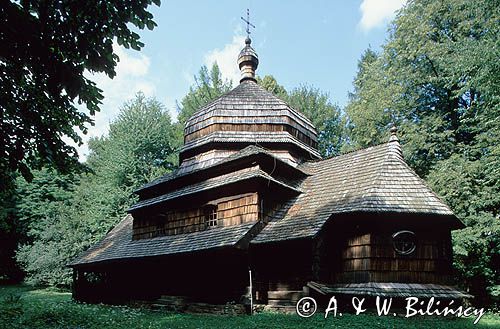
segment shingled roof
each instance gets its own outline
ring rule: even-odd
[[[348,295],[380,297],[395,297],[404,298],[408,297],[429,298],[455,299],[472,298],[473,296],[465,293],[454,287],[443,285],[432,284],[404,283],[383,283],[375,282],[359,283],[337,284],[328,285],[312,281],[307,283],[308,287],[323,295]]]
[[[328,219],[336,214],[358,212],[371,212],[379,213],[388,212],[441,215],[454,217],[453,213],[447,205],[443,203],[406,163],[403,158],[401,147],[398,141],[395,139],[387,143],[323,160],[308,162],[299,167],[310,174],[300,186],[303,193],[294,200],[290,200],[290,208],[283,218],[274,220],[267,225],[257,237],[253,239],[251,243],[261,243],[315,236]],[[462,224],[455,218],[458,227]]]
[[[195,154],[207,144],[220,143],[268,143],[272,145],[276,143],[289,143],[305,154],[310,154],[307,158],[316,159],[321,157],[316,149],[317,141],[317,133],[311,121],[298,111],[294,109],[270,92],[266,90],[252,79],[242,81],[237,87],[206,105],[196,112],[187,120],[184,131],[185,143],[181,149],[180,156],[182,160]],[[254,130],[260,127],[265,131]]]
[[[441,215],[453,218],[459,227],[461,224],[451,211],[430,189],[404,161],[400,145],[396,139],[387,143],[319,161],[306,162],[298,168],[309,175],[297,187],[278,181],[261,170],[257,166],[207,180],[202,184],[187,186],[168,194],[136,204],[134,209],[190,193],[194,193],[232,182],[238,182],[253,177],[264,178],[301,194],[287,201],[278,212],[279,216],[264,227],[251,242],[255,244],[310,237],[314,237],[328,220],[335,220],[336,214],[359,212],[382,213],[387,212]],[[129,215],[121,222],[99,243],[84,253],[69,265],[74,266],[118,259],[137,258],[203,250],[234,245],[244,237],[257,222],[191,233],[139,240],[132,240],[132,217]],[[253,147],[240,151],[246,155],[261,151]],[[233,159],[239,156],[234,154]]]
[[[127,215],[113,230],[108,233],[104,239],[80,255],[68,265],[73,267],[117,260],[129,259],[168,255],[182,253],[213,249],[230,246],[236,246],[252,229],[258,222],[248,223],[233,226],[219,227],[212,229],[190,233],[158,237],[149,239],[132,240],[132,233],[133,219],[131,215]]]
[[[285,166],[294,171],[301,176],[307,175],[300,169],[291,165],[277,157],[263,148],[255,145],[250,145],[235,153],[229,156],[225,157],[214,163],[192,171],[183,171],[178,169],[170,173],[160,177],[142,186],[134,192],[137,193],[155,186],[173,181],[173,180],[190,175],[198,175],[202,172],[208,171],[214,168],[224,166],[236,162],[245,158],[249,158],[253,156],[260,155],[266,156],[275,161],[277,165]]]
[[[149,206],[183,197],[197,193],[204,192],[227,185],[246,181],[250,179],[264,179],[269,183],[273,183],[287,189],[300,194],[301,191],[293,186],[274,178],[265,172],[258,166],[255,166],[239,170],[231,173],[208,179],[204,181],[191,185],[185,186],[183,187],[156,197],[140,201],[129,208],[129,211],[132,211]]]
[[[255,78],[258,58],[248,37],[238,59],[242,77],[239,86],[199,109],[187,120],[184,131],[184,144],[180,151],[180,169],[145,185],[136,191],[142,199],[128,210],[135,215],[149,216],[161,207],[154,208],[160,203],[166,207],[175,203],[171,208],[175,211],[182,202],[198,205],[207,199],[213,200],[249,190],[260,193],[264,189],[274,189],[261,195],[272,195],[275,191],[280,200],[289,198],[272,216],[273,220],[266,224],[255,214],[253,222],[232,226],[215,227],[196,232],[133,240],[133,216],[128,215],[98,243],[75,259],[70,265],[75,267],[119,260],[161,256],[227,247],[247,247],[249,242],[256,244],[317,236],[327,221],[335,221],[337,215],[349,213],[399,213],[433,215],[433,220],[452,219],[456,228],[463,225],[443,203],[405,162],[393,127],[390,142],[323,160],[317,149],[317,132],[309,119],[258,84]],[[369,288],[378,293],[382,286],[337,286],[332,288],[341,293],[347,288],[356,291]],[[255,145],[266,146],[267,151]],[[396,289],[405,290],[405,285]]]
[[[213,123],[233,123],[244,124],[242,123],[256,124],[271,123],[275,124],[282,123],[293,125],[306,135],[316,140],[317,131],[311,121],[301,113],[292,108],[285,102],[252,80],[247,80],[242,82],[232,90],[206,105],[194,113],[187,121],[185,127],[185,135],[190,134]]]

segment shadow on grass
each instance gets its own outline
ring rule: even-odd
[[[172,314],[123,306],[115,306],[78,303],[71,300],[70,292],[49,288],[37,288],[21,285],[16,286],[0,286],[0,328],[43,328],[102,329],[169,328],[173,329],[182,328],[220,328],[224,329],[255,328],[313,329],[322,328],[469,328],[500,328],[500,318],[496,315],[490,313],[484,316],[476,327],[472,324],[473,319],[442,318],[436,317],[425,317],[406,319],[402,317],[381,317],[371,314],[356,316],[348,313],[342,317],[324,319],[321,313],[305,320],[296,315],[289,315],[266,313],[257,314],[252,316],[228,316],[210,315]]]

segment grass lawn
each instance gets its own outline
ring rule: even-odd
[[[295,315],[287,315],[263,313],[252,316],[232,316],[171,314],[122,306],[94,305],[77,303],[72,301],[70,293],[47,288],[40,289],[27,286],[2,286],[0,290],[0,328],[63,328],[67,329],[106,328],[226,328],[230,329],[245,328],[292,328],[296,329],[307,328],[445,328],[500,328],[500,317],[491,313],[487,313],[476,326],[472,325],[473,319],[442,318],[432,317],[415,317],[408,319],[401,317],[378,317],[374,315],[345,315],[341,317],[324,319],[320,312],[311,318],[303,319]]]

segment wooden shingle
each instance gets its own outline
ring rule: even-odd
[[[244,238],[254,226],[259,224],[255,222],[224,227],[191,233],[159,237],[148,239],[136,240],[132,240],[132,229],[133,219],[131,215],[127,215],[105,238],[72,261],[69,265],[73,267],[117,260],[135,259],[147,257],[161,256],[207,250],[230,246],[234,246]]]
[[[406,163],[403,158],[400,144],[396,139],[387,143],[327,159],[303,163],[299,168],[311,175],[299,186],[304,192],[297,199],[295,203],[297,211],[289,212],[282,218],[269,223],[251,243],[261,243],[315,236],[330,217],[335,220],[335,214],[358,212],[370,212],[374,213],[387,212],[440,215],[454,217],[457,228],[462,225],[447,205],[436,196],[431,190]]]

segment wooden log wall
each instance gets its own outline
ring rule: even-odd
[[[206,206],[217,206],[217,227],[236,225],[259,220],[259,199],[257,193],[248,193],[230,197],[214,200],[207,203],[190,209],[174,210],[167,210],[156,214],[144,215],[140,218],[134,218],[133,231],[133,240],[142,239],[168,235],[187,233],[209,229],[205,220]]]
[[[238,131],[261,132],[273,132],[286,131],[301,141],[310,146],[316,148],[317,146],[317,142],[294,127],[286,124],[245,124],[221,123],[217,123],[208,126],[189,134],[186,134],[184,140],[185,143],[189,142],[193,140],[217,131]]]
[[[299,239],[298,240],[282,241],[278,243],[259,245],[252,245],[250,253],[251,255],[251,266],[254,276],[254,289],[256,302],[261,303],[267,303],[269,298],[273,299],[273,296],[268,296],[268,292],[273,291],[292,291],[296,292],[301,291],[308,281],[312,280],[312,275],[311,270],[312,266],[311,253],[311,240]]]
[[[417,240],[415,251],[409,255],[400,255],[394,250],[392,240],[392,231],[377,231],[353,236],[346,239],[342,249],[340,271],[337,276],[337,282],[392,282],[415,283],[444,283],[448,281],[451,268],[451,240],[449,232],[431,232],[425,231],[415,232]]]

